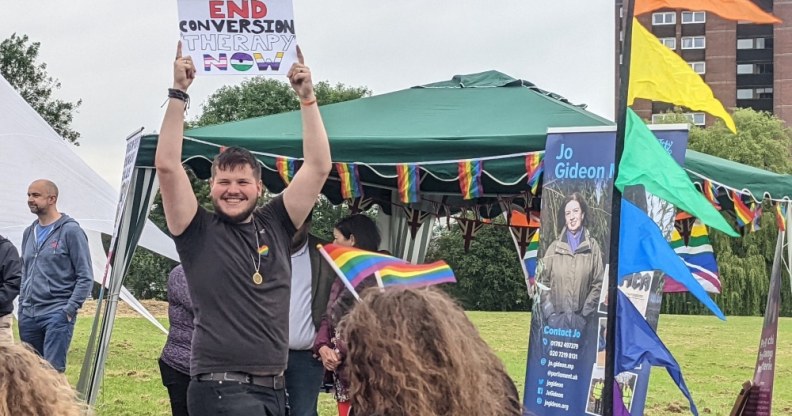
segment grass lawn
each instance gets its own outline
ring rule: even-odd
[[[680,363],[688,386],[701,413],[713,415],[728,415],[742,382],[752,377],[762,322],[761,317],[731,317],[724,323],[713,317],[663,315],[660,319],[660,335]],[[160,383],[157,360],[166,337],[143,318],[119,317],[115,327],[104,382],[96,408],[99,415],[167,415],[169,410],[166,390]],[[524,384],[527,342],[530,313],[518,313],[470,312],[470,317],[480,330],[483,337],[502,359],[522,394]],[[792,350],[789,346],[792,339],[792,318],[780,318],[779,325],[776,377],[774,392],[774,414],[792,414]],[[653,369],[650,384],[646,411],[646,415],[675,415],[687,413],[687,403],[664,369]],[[90,316],[83,316],[78,321],[70,353],[67,374],[72,384],[76,385],[90,329]],[[320,416],[332,416],[336,414],[332,397],[327,394],[321,394]]]

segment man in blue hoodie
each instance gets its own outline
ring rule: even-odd
[[[66,357],[73,333],[77,312],[90,292],[93,284],[93,274],[87,236],[75,220],[57,210],[58,187],[50,180],[36,180],[29,186],[27,195],[29,208],[39,218],[24,231],[22,247],[23,273],[19,304],[19,330],[21,340],[30,345],[59,372],[64,372],[66,367]]]
[[[13,342],[13,335],[11,326],[12,318],[11,314],[13,310],[13,301],[17,296],[19,292],[21,273],[21,263],[17,249],[11,242],[4,237],[0,235],[0,344]]]

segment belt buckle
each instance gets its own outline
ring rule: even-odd
[[[277,375],[279,376],[274,376],[272,377],[273,381],[273,389],[278,390],[282,390],[285,386],[285,377],[281,375]]]

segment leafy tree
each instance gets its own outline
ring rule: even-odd
[[[70,142],[77,145],[80,134],[71,128],[74,113],[81,104],[81,100],[70,102],[54,98],[53,93],[61,87],[60,82],[47,74],[47,63],[37,63],[40,46],[40,42],[30,42],[27,35],[18,36],[12,33],[11,37],[0,42],[0,73],[43,118],[57,133]]]
[[[717,231],[710,231],[712,244],[718,261],[723,289],[721,295],[714,297],[726,315],[762,315],[764,311],[778,232],[770,204],[765,202],[760,231],[737,238],[731,238]],[[738,134],[731,133],[720,120],[708,128],[691,127],[689,148],[715,156],[778,173],[792,174],[792,131],[779,119],[770,113],[738,108],[733,114]],[[665,296],[663,311],[670,313],[690,313],[705,314],[710,313],[699,302],[688,294]],[[792,303],[789,298],[790,294],[789,280],[785,275],[782,279],[782,316],[792,316]],[[678,122],[684,120],[680,114],[669,114],[663,122]],[[726,214],[734,222],[734,215]]]
[[[458,227],[452,226],[452,230],[442,229],[437,233],[428,250],[426,262],[444,259],[455,272],[457,283],[443,286],[446,291],[460,301],[465,309],[474,310],[505,311],[530,311],[530,302],[528,297],[524,278],[511,237],[507,228],[503,226],[485,225],[477,234],[471,245],[469,254],[464,252],[462,233]]]

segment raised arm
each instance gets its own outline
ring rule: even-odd
[[[301,51],[298,46],[297,50],[299,62],[294,64],[287,74],[292,87],[297,94],[301,102],[304,162],[283,195],[284,204],[295,227],[299,228],[316,202],[318,196],[331,170],[331,160],[329,142],[317,104],[312,82],[310,69],[304,65],[304,61]]]
[[[181,50],[181,42],[179,42],[174,67],[173,89],[178,91],[169,92],[169,100],[161,128],[155,156],[155,166],[159,181],[165,215],[168,228],[171,234],[175,236],[182,234],[195,216],[198,204],[187,175],[181,163],[185,101],[178,98],[180,90],[185,95],[195,76],[195,69],[190,56],[182,57]]]

